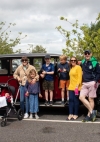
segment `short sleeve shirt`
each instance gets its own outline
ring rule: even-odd
[[[54,73],[54,66],[51,62],[47,67],[46,64],[43,64],[42,69],[43,70],[47,72],[52,72],[53,71]],[[46,74],[44,78],[45,80],[49,81],[53,81],[54,79],[54,75],[53,74],[49,75],[51,74]]]

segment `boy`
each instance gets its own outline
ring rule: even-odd
[[[45,62],[47,63],[43,64],[42,69],[42,74],[39,75],[43,78],[44,78],[43,85],[43,90],[45,90],[45,98],[46,102],[45,100],[45,105],[49,105],[48,96],[48,90],[50,94],[50,105],[53,105],[53,97],[54,83],[54,75],[53,77],[54,71],[54,65],[51,63],[50,62],[51,57],[50,56],[48,53],[46,56],[45,54]]]
[[[59,58],[60,60],[60,64],[58,66],[58,71],[60,75],[60,77],[59,75],[60,81],[59,88],[61,88],[61,97],[62,101],[61,104],[64,105],[64,98],[65,90],[66,88],[67,94],[67,101],[69,97],[68,98],[68,93],[67,89],[69,85],[69,72],[70,68],[68,63],[67,62],[67,57],[65,55],[61,55]]]

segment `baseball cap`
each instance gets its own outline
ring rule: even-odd
[[[84,54],[88,52],[90,55],[91,51],[90,50],[86,50],[85,49]]]
[[[50,59],[51,58],[49,54],[46,54],[45,57],[45,59]]]

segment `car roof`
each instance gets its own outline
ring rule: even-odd
[[[17,54],[0,54],[0,58],[9,58],[10,57],[15,58],[19,58],[20,56],[20,58],[24,56],[31,57],[45,57],[46,54],[50,54],[51,57],[59,57],[60,55],[60,54],[46,53],[17,53],[19,54],[15,53]]]

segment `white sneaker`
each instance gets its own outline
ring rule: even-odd
[[[33,115],[31,114],[30,113],[29,119],[33,119]]]
[[[25,113],[24,115],[24,119],[28,118],[29,117],[28,113]]]
[[[35,119],[39,119],[39,117],[36,113],[35,115]]]

